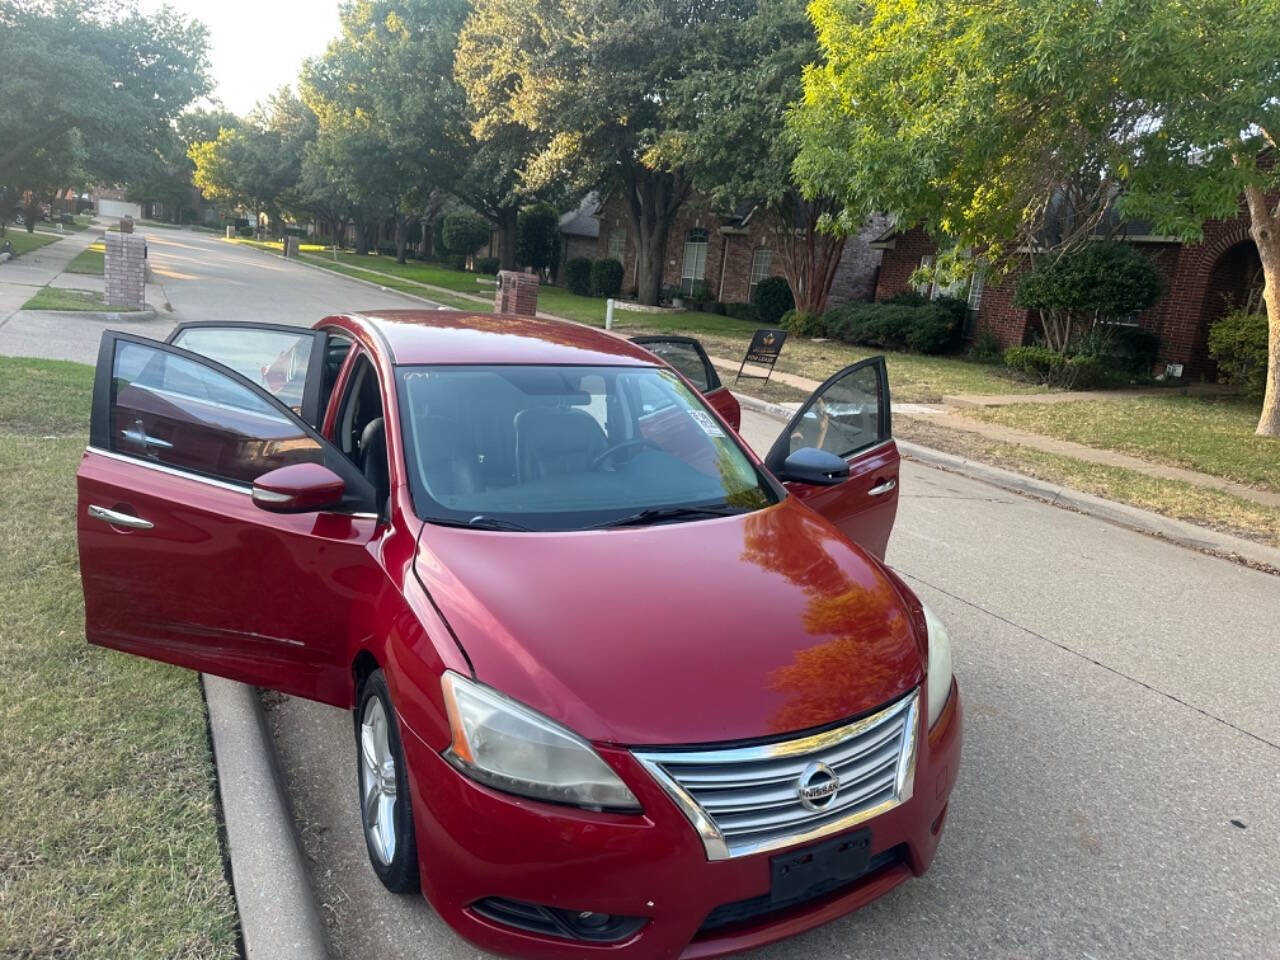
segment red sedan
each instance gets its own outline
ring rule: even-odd
[[[184,324],[164,343],[112,332],[101,341],[88,447],[78,472],[78,535],[90,642],[353,710],[359,808],[373,869],[391,891],[420,890],[452,928],[482,947],[519,957],[711,957],[757,946],[826,922],[925,872],[934,856],[959,764],[962,719],[945,628],[881,560],[897,509],[899,456],[892,438],[885,364],[877,357],[838,372],[804,404],[762,462],[737,437],[739,410],[696,341],[675,337],[635,343],[579,325],[503,316],[393,311],[328,317],[312,329],[238,323]]]

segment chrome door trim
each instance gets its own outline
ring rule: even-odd
[[[88,516],[104,521],[112,526],[138,530],[148,530],[154,527],[153,523],[137,516],[117,511],[98,505],[89,505],[87,509]]]
[[[195,474],[172,467],[107,450],[90,445],[86,447],[86,452],[124,463],[134,465],[164,474],[202,483],[245,495],[252,495],[252,487]]]

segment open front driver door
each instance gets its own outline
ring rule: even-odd
[[[826,381],[804,403],[765,457],[766,466],[797,496],[872,554],[883,559],[896,515],[899,493],[900,455],[892,438],[889,387],[884,357],[873,357],[841,370]],[[842,458],[848,466],[848,477],[833,475],[829,482],[818,484],[789,479],[785,464],[789,456],[804,448],[815,448]]]

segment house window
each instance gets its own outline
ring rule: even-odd
[[[625,264],[625,257],[627,233],[626,228],[615,228],[611,230],[608,239],[608,257],[619,261]]]
[[[974,332],[981,305],[982,296],[985,283],[985,267],[978,264],[973,273],[967,297],[967,303],[965,327],[965,336],[970,335]]]
[[[924,279],[915,285],[916,292],[925,297],[930,297],[933,285],[931,275],[935,260],[934,255],[925,255],[921,257],[919,269],[922,273],[928,272],[931,276]]]
[[[759,247],[753,252],[750,280],[749,301],[754,300],[754,292],[758,283],[770,274],[772,255],[771,249],[766,247]]]
[[[692,294],[694,285],[703,281],[705,276],[708,241],[708,232],[704,229],[696,228],[688,231],[686,235],[681,281],[682,292],[687,296]]]

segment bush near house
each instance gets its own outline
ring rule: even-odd
[[[445,256],[444,261],[444,265],[453,270],[460,271],[465,271],[467,256],[459,253],[453,253]]]
[[[1217,361],[1219,378],[1223,382],[1241,385],[1249,398],[1261,399],[1264,393],[1268,358],[1268,321],[1266,312],[1243,308],[1236,308],[1229,311],[1210,328],[1208,344],[1210,355]]]
[[[622,289],[624,270],[622,263],[616,259],[607,258],[598,260],[590,265],[590,295],[598,297],[616,297]]]
[[[759,312],[761,323],[771,326],[777,325],[787,312],[794,309],[795,303],[789,284],[784,277],[768,277],[757,283],[751,302]]]
[[[821,318],[820,325],[825,335],[849,343],[926,354],[938,354],[954,352],[960,348],[966,305],[964,301],[948,297],[940,297],[930,302],[918,297],[916,301],[848,304],[829,311]]]
[[[579,257],[568,260],[564,266],[564,283],[569,292],[582,296],[590,296],[592,287],[592,261],[586,258]]]
[[[724,304],[724,314],[731,318],[759,325],[762,321],[760,310],[754,304],[739,302],[729,302]]]
[[[479,274],[496,275],[499,269],[500,263],[499,259],[494,257],[482,257],[473,259],[473,267],[475,272]]]
[[[442,235],[446,250],[451,254],[462,255],[464,259],[472,255],[489,241],[490,229],[488,222],[478,215],[470,213],[455,213],[445,216]]]

